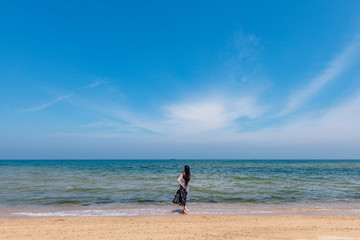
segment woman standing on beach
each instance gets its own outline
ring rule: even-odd
[[[189,184],[188,184],[191,177],[190,169],[188,165],[186,165],[185,164],[183,173],[179,173],[179,177],[177,181],[179,184],[179,189],[176,193],[173,199],[173,203],[176,203],[184,207],[183,210],[183,214],[187,215],[188,212],[186,202],[187,194],[189,190]]]

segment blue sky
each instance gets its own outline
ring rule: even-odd
[[[105,2],[95,1],[10,1],[2,3],[0,11],[0,158],[243,158],[360,158],[360,14],[360,1],[342,1],[109,1]]]

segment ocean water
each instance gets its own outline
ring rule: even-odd
[[[335,213],[344,214],[360,214],[360,160],[0,160],[0,217],[74,216],[130,216],[179,214],[181,208],[171,203],[173,196],[178,188],[177,179],[185,164],[190,166],[192,175],[188,197],[188,203],[191,214],[271,214],[294,213],[319,214]]]

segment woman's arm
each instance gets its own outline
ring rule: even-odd
[[[179,178],[177,180],[178,183],[181,184],[181,179],[183,178],[183,174],[181,173],[179,173]]]

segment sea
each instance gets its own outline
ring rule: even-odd
[[[178,159],[160,160],[100,160],[0,160],[0,218],[58,217],[71,216],[121,216],[125,217],[146,216],[178,215],[182,213],[182,207],[172,203],[173,197],[179,187],[177,181],[178,175],[183,169],[184,165],[189,165],[191,172],[190,188],[187,199],[189,214],[195,215],[204,214],[320,214],[360,215],[360,160],[216,160],[182,160]]]

